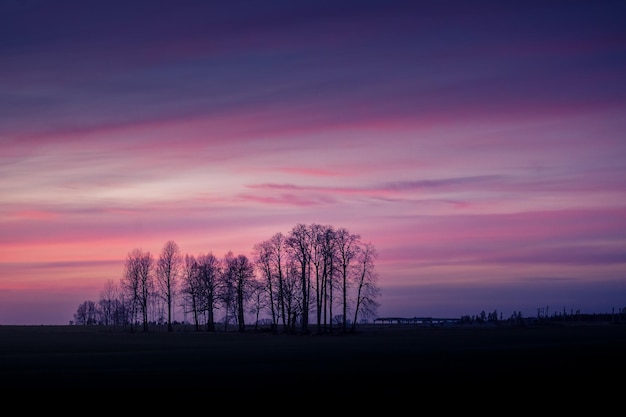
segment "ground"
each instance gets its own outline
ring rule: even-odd
[[[558,387],[570,393],[597,389],[610,394],[626,370],[626,323],[579,323],[574,325],[500,326],[471,326],[425,327],[410,325],[371,325],[358,328],[354,334],[336,335],[292,335],[263,332],[221,332],[213,333],[185,331],[122,332],[96,326],[0,326],[0,383],[3,391],[77,391],[172,390],[223,393],[242,389],[249,392],[263,392],[269,395],[302,394],[310,391],[355,393],[376,396],[405,395],[443,390],[450,392],[476,391],[488,393],[495,390],[521,390],[525,395],[534,390]]]

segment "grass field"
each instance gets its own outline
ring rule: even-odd
[[[409,325],[372,325],[360,328],[354,334],[336,335],[300,335],[222,332],[115,332],[99,327],[77,326],[0,326],[0,379],[3,392],[14,390],[73,391],[116,391],[133,389],[193,391],[224,392],[235,389],[269,393],[313,391],[325,387],[323,391],[367,392],[373,395],[443,389],[476,388],[477,384],[502,388],[507,385],[535,389],[539,386],[585,387],[613,389],[615,379],[623,379],[626,369],[626,324],[597,323],[581,325],[546,325],[522,327],[421,327]]]

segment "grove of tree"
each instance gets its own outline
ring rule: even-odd
[[[119,282],[107,281],[97,303],[89,300],[80,304],[74,316],[74,323],[80,325],[104,325],[128,328],[132,331],[138,326],[146,333],[152,324],[166,326],[168,332],[173,331],[175,310],[184,314],[184,323],[192,324],[197,331],[215,332],[219,323],[227,330],[232,326],[240,332],[245,332],[247,323],[253,323],[255,330],[262,326],[275,332],[310,333],[313,325],[317,333],[354,331],[358,323],[376,316],[380,291],[375,264],[377,253],[373,243],[362,241],[360,235],[351,233],[348,229],[327,225],[299,223],[286,234],[278,232],[265,241],[254,244],[251,257],[229,251],[220,258],[210,251],[196,255],[182,254],[176,242],[171,240],[166,241],[156,259],[150,252],[137,248],[130,251],[125,260],[123,274]]]

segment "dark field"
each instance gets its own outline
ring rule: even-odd
[[[340,392],[363,395],[403,394],[445,389],[497,390],[510,389],[536,390],[559,386],[568,390],[605,390],[608,395],[617,387],[622,393],[626,367],[626,324],[596,323],[591,324],[515,327],[419,327],[408,325],[380,325],[360,328],[354,335],[276,335],[268,333],[142,332],[115,332],[98,327],[68,326],[0,326],[0,376],[2,392],[44,390],[98,391],[126,392],[130,389],[187,392],[223,392],[244,390],[250,392],[306,394],[320,389],[328,394]]]

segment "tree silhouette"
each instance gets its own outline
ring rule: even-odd
[[[192,314],[194,326],[196,331],[199,331],[199,312],[200,300],[202,292],[200,279],[198,271],[198,264],[194,256],[186,254],[183,261],[182,272],[181,293],[183,296],[183,310],[184,314],[189,312]]]
[[[96,311],[97,311],[95,302],[88,300],[79,305],[78,309],[74,315],[74,320],[77,325],[92,325],[97,323]]]
[[[202,309],[206,316],[206,330],[210,332],[215,331],[215,312],[218,302],[218,293],[222,266],[220,261],[211,251],[205,255],[199,255],[197,259],[197,266],[196,270],[200,297],[199,302]]]
[[[291,248],[294,259],[299,267],[299,271],[301,296],[300,302],[302,307],[301,316],[301,329],[304,334],[308,333],[310,296],[310,272],[309,265],[311,258],[311,248],[310,244],[311,236],[309,229],[305,224],[298,224],[291,229],[287,241],[287,245]]]
[[[128,253],[124,265],[124,274],[120,281],[119,290],[111,281],[107,282],[96,309],[96,322],[104,324],[130,325],[130,331],[140,319],[146,332],[150,322],[159,325],[167,321],[167,332],[173,331],[173,311],[175,307],[182,308],[185,319],[190,313],[196,331],[200,330],[200,322],[205,319],[207,332],[216,331],[216,314],[222,313],[225,332],[234,319],[238,331],[245,331],[246,313],[255,315],[255,326],[259,323],[263,311],[269,314],[272,330],[277,331],[282,323],[282,331],[295,332],[298,325],[302,334],[310,332],[311,317],[316,321],[318,334],[332,330],[338,323],[344,333],[351,321],[350,331],[354,331],[360,318],[374,316],[378,305],[377,298],[380,294],[375,267],[376,252],[372,243],[362,244],[359,236],[344,228],[336,229],[330,225],[298,223],[285,235],[276,232],[271,238],[253,245],[252,260],[243,254],[236,255],[230,250],[220,260],[210,252],[196,256],[181,253],[176,241],[170,240],[165,243],[156,262],[150,253],[137,248]],[[77,310],[78,322],[83,323],[83,313]],[[342,314],[334,314],[335,308],[339,308]]]
[[[156,276],[160,295],[166,303],[167,313],[167,328],[170,333],[173,330],[172,325],[172,309],[177,288],[177,280],[182,260],[179,247],[173,240],[169,240],[164,244],[158,260],[156,270]]]
[[[253,265],[245,255],[241,254],[234,258],[233,258],[231,263],[226,267],[232,269],[236,308],[237,320],[239,332],[245,332],[245,303],[250,298],[253,289],[254,271]]]
[[[128,254],[125,264],[125,273],[123,282],[123,286],[126,292],[130,293],[132,322],[136,321],[137,314],[141,313],[143,329],[144,333],[148,331],[148,313],[149,297],[153,287],[153,271],[154,261],[150,252],[145,252],[140,249],[135,249]]]
[[[371,243],[367,243],[359,249],[357,256],[357,262],[354,269],[354,276],[356,291],[355,300],[354,317],[351,330],[354,331],[357,323],[359,312],[367,317],[375,314],[378,304],[376,300],[380,294],[380,290],[377,284],[378,275],[375,271],[374,262],[377,256],[377,252]]]
[[[347,331],[348,304],[348,294],[350,282],[350,272],[352,263],[357,255],[360,236],[359,235],[350,233],[346,228],[340,228],[336,234],[336,240],[341,278],[342,306],[342,314],[343,320],[341,325],[344,332]]]

